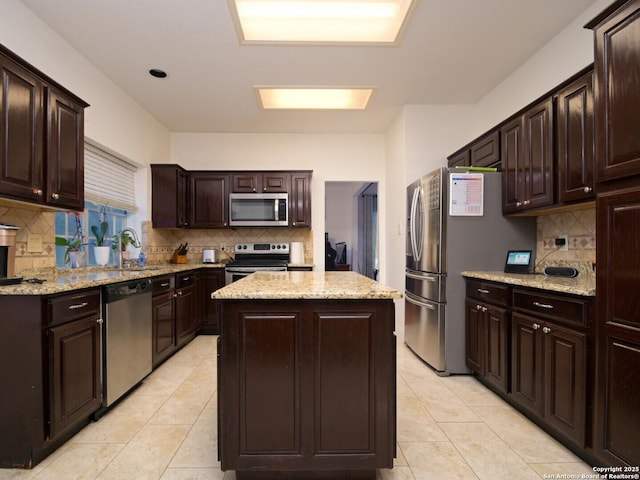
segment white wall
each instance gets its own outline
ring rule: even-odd
[[[98,143],[143,166],[153,163],[167,162],[169,157],[170,136],[167,130],[80,54],[21,3],[17,0],[2,0],[2,11],[0,15],[0,43],[90,104],[85,111],[85,135]],[[147,194],[150,176],[146,167],[139,174],[136,180],[140,189],[139,193],[140,219],[147,217],[149,198]]]
[[[187,169],[250,170],[313,170],[312,191],[312,223],[315,266],[319,271],[324,268],[325,181],[347,181],[378,182],[379,198],[385,198],[385,136],[380,134],[364,134],[360,135],[342,134],[216,134],[177,133],[172,135],[171,162],[179,164]],[[379,219],[382,225],[386,225],[385,208],[379,208]],[[385,266],[381,260],[381,277],[385,275]],[[384,252],[384,242],[381,238],[380,252]]]

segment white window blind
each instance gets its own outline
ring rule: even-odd
[[[134,177],[137,167],[130,162],[101,147],[85,141],[85,196],[87,200],[131,211],[136,211]]]

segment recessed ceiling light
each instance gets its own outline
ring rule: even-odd
[[[396,42],[414,0],[228,0],[242,43],[359,43],[392,44]]]
[[[366,108],[373,91],[373,88],[316,88],[296,87],[292,88],[268,87],[256,87],[257,94],[262,109],[335,109],[362,110]]]
[[[149,69],[149,74],[154,77],[159,78],[165,78],[167,77],[167,73],[165,71],[158,69],[153,68],[155,69]]]

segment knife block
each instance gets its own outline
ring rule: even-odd
[[[176,253],[174,253],[170,259],[170,263],[175,264],[186,264],[187,262],[187,255],[180,255]]]

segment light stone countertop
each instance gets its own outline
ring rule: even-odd
[[[245,299],[249,300],[262,299],[378,299],[397,299],[402,298],[401,292],[370,279],[356,272],[319,272],[295,271],[291,272],[257,272],[211,293],[211,299]]]
[[[548,276],[541,274],[514,274],[497,271],[463,271],[461,276],[508,284],[577,295],[586,296],[596,296],[596,277],[592,274],[580,274],[576,277],[572,278]]]
[[[225,264],[221,263],[208,264],[196,263],[183,264],[150,265],[145,267],[119,270],[114,267],[94,267],[74,269],[47,269],[34,277],[47,280],[41,284],[24,282],[13,285],[0,286],[0,295],[47,295],[100,286],[114,283],[175,273],[202,268],[224,268]],[[25,281],[35,275],[25,276]]]

